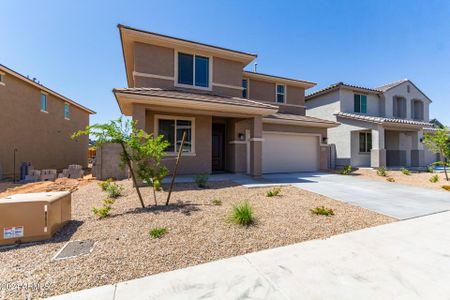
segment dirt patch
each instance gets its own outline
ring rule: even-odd
[[[21,184],[5,183],[4,192],[0,192],[0,198],[1,198],[16,194],[31,193],[45,192],[68,191],[74,192],[81,186],[86,184],[94,180],[90,174],[81,179],[60,178],[53,181],[44,181],[25,184]]]
[[[396,221],[391,218],[324,197],[320,195],[289,186],[283,187],[280,196],[270,198],[265,196],[267,188],[248,189],[229,182],[209,183],[209,188],[202,190],[191,184],[176,184],[170,205],[141,209],[135,192],[129,180],[117,183],[124,186],[124,196],[116,200],[110,217],[100,220],[92,215],[92,207],[100,207],[106,196],[95,182],[82,186],[73,194],[72,203],[73,221],[59,232],[51,241],[0,251],[0,281],[38,284],[47,288],[34,291],[24,290],[34,297],[45,297],[141,277],[256,251],[300,242],[313,239],[322,239],[337,234]],[[58,261],[50,260],[68,240],[91,240],[95,242],[95,246],[89,255]],[[253,207],[256,218],[255,224],[247,228],[232,224],[227,220],[233,205],[246,199]],[[335,215],[330,217],[318,216],[311,213],[310,209],[321,205],[334,209]],[[160,238],[150,238],[149,230],[156,227],[166,227],[168,232]],[[152,193],[148,187],[141,190],[147,205],[153,204]],[[6,298],[16,298],[23,296],[25,291],[3,291]],[[158,192],[160,204],[166,197],[166,192]],[[222,205],[213,205],[213,199],[221,200]]]
[[[387,181],[387,178],[392,178],[395,180],[393,184],[397,183],[416,186],[417,187],[421,187],[434,189],[438,189],[442,190],[442,186],[450,184],[450,180],[448,183],[445,179],[444,173],[439,173],[417,172],[411,171],[411,175],[406,175],[399,171],[387,171],[387,177],[384,177],[377,175],[377,171],[372,169],[359,169],[351,173],[353,175],[376,180]],[[439,176],[439,181],[435,183],[430,182],[430,178],[435,175]]]

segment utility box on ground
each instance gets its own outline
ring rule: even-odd
[[[40,193],[18,194],[9,196],[4,198],[0,198],[0,245],[5,245],[43,240],[51,238],[55,232],[67,223],[71,218],[71,192],[47,192],[45,193]]]

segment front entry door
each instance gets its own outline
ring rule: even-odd
[[[224,171],[225,145],[225,124],[213,124],[212,127],[212,171]]]

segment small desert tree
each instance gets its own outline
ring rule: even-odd
[[[132,178],[135,187],[142,207],[145,207],[136,179],[134,171],[132,167],[132,160],[129,152],[127,149],[130,142],[136,138],[137,133],[136,122],[128,120],[125,121],[121,118],[102,124],[96,124],[88,126],[83,130],[77,131],[72,135],[72,139],[82,135],[89,135],[94,136],[97,140],[96,145],[100,145],[109,143],[118,144],[122,146],[121,159],[121,167],[127,165],[130,171]]]
[[[137,173],[140,178],[152,186],[155,205],[157,204],[156,190],[159,190],[163,178],[168,175],[168,170],[165,166],[161,165],[161,161],[168,146],[170,145],[168,141],[164,140],[162,134],[156,137],[141,130],[135,134],[134,134],[128,142],[128,146],[130,147],[132,160],[136,163]]]
[[[441,155],[442,161],[435,162],[434,164],[441,165],[443,166],[445,175],[448,182],[449,180],[447,169],[450,165],[449,163],[450,155],[450,145],[448,132],[448,128],[438,128],[434,133],[430,134],[425,134],[423,142],[431,152]]]

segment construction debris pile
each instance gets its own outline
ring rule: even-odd
[[[30,162],[25,162],[21,164],[20,171],[20,182],[25,183],[35,182],[40,181],[53,181],[57,178],[67,178],[76,179],[83,178],[84,174],[83,169],[81,165],[69,165],[67,169],[63,169],[61,173],[58,174],[56,169],[48,169],[38,170],[34,169],[34,168]]]

